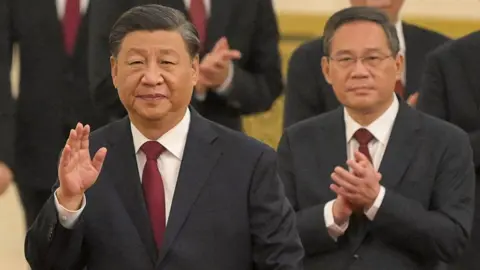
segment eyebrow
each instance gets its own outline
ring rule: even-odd
[[[381,53],[383,50],[379,48],[368,48],[364,50],[364,52],[369,53],[376,52]],[[351,50],[340,50],[336,52],[335,55],[353,54],[354,54]]]
[[[178,56],[178,53],[171,49],[158,49],[157,52],[161,54],[159,55],[171,55]],[[140,48],[130,48],[127,52],[127,54],[132,53],[147,54],[148,54],[148,50]]]

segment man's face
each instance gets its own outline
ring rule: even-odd
[[[137,31],[127,34],[121,43],[117,57],[111,59],[112,78],[119,95],[121,101],[132,118],[139,118],[144,121],[158,121],[171,114],[183,114],[190,102],[194,85],[197,83],[199,62],[198,57],[192,59],[188,52],[187,47],[180,33],[173,31],[160,31]]]
[[[404,0],[350,0],[351,5],[354,6],[366,6],[378,8],[385,12],[389,17],[391,22],[395,24],[398,19],[398,16],[402,6],[403,6]]]
[[[403,59],[400,54],[397,56],[393,54],[388,45],[388,41],[385,33],[382,27],[376,23],[365,21],[356,21],[344,25],[338,28],[332,39],[330,56],[326,56],[322,58],[322,67],[325,78],[331,84],[338,99],[345,107],[364,112],[370,112],[377,111],[389,105],[392,99],[395,83],[400,76],[403,65]]]

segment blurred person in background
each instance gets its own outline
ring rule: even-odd
[[[469,134],[470,142],[473,149],[477,183],[480,183],[480,51],[480,30],[451,42],[444,44],[427,56],[426,68],[420,89],[421,93],[418,102],[417,109],[457,125]],[[478,269],[480,264],[480,185],[476,187],[476,208],[471,242],[465,254],[458,264],[451,269],[471,270]]]
[[[304,119],[321,114],[336,108],[340,105],[331,87],[326,81],[321,71],[321,59],[324,55],[323,50],[323,36],[314,40],[304,43],[294,51],[290,59],[288,67],[286,94],[284,113],[284,126],[287,127]],[[405,0],[350,0],[351,6],[366,6],[378,8],[385,12],[389,17],[390,21],[395,24],[400,44],[400,52],[404,57],[406,63],[403,73],[396,84],[395,91],[411,105],[415,105],[420,84],[421,75],[424,68],[424,58],[428,52],[450,39],[436,32],[402,21],[399,14]]]
[[[6,1],[2,1],[0,4],[0,195],[5,192],[12,181],[13,153],[14,129],[14,102],[11,91],[10,76],[11,57],[9,43],[8,12]]]
[[[89,96],[87,77],[87,40],[88,36],[87,23],[88,0],[6,0],[10,15],[8,24],[10,37],[8,47],[18,42],[20,55],[20,79],[19,94],[16,105],[15,179],[26,215],[26,222],[29,227],[51,193],[51,188],[57,177],[56,167],[61,149],[68,136],[70,128],[80,121],[89,122],[94,129],[100,121]]]
[[[184,13],[199,31],[201,42],[201,60],[199,84],[195,88],[191,103],[199,113],[208,119],[235,130],[242,130],[241,116],[267,111],[283,90],[279,46],[279,33],[276,18],[271,0],[149,0],[145,1],[135,0],[101,0],[92,2],[90,26],[90,84],[96,104],[103,108],[112,121],[127,115],[118,98],[117,91],[111,83],[109,58],[111,53],[108,49],[108,37],[110,29],[116,20],[123,12],[136,5],[151,3],[155,3],[174,8]]]

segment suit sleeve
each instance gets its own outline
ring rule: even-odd
[[[308,52],[305,47],[301,46],[295,50],[290,59],[287,72],[286,90],[284,108],[284,129],[300,121],[317,115],[325,110],[323,107],[324,105],[318,102],[318,85],[316,78],[323,75],[314,73],[318,69],[312,69],[309,64],[312,60],[309,57]],[[322,63],[318,62],[319,66]]]
[[[53,194],[46,202],[33,224],[27,232],[25,244],[25,255],[29,264],[32,269],[62,269],[83,270],[86,264],[86,256],[82,249],[83,243],[83,225],[82,216],[80,216],[77,222],[71,229],[67,229],[62,226],[58,218],[58,214]],[[57,182],[52,189],[52,195],[59,186]]]
[[[278,177],[276,166],[276,153],[270,149],[262,153],[254,171],[250,191],[250,225],[253,238],[253,249],[255,269],[270,270],[296,270],[303,269],[302,261],[304,254],[302,245],[296,229],[295,216],[293,209],[285,196],[283,185]]]
[[[126,115],[126,111],[122,105],[112,81],[110,64],[109,35],[112,27],[121,14],[127,10],[128,6],[120,0],[106,0],[102,1],[91,1],[89,12],[89,33],[88,56],[89,69],[88,73],[91,95],[96,105],[106,114],[108,118],[112,120],[120,118]]]
[[[307,255],[312,255],[327,252],[337,248],[338,247],[337,242],[333,239],[329,233],[325,223],[324,212],[325,206],[327,202],[302,209],[299,208],[297,199],[298,193],[296,189],[297,181],[295,173],[294,163],[290,146],[288,131],[283,136],[278,147],[278,168],[280,177],[285,187],[285,192],[296,213],[297,225],[298,231]]]
[[[440,56],[437,51],[427,55],[427,60],[426,69],[422,79],[421,89],[421,93],[418,100],[417,109],[444,120],[449,121],[449,115],[447,91],[453,91],[454,89],[448,90],[445,80],[446,75],[443,69],[444,65],[448,64],[441,61]],[[477,169],[480,169],[480,130],[469,133],[469,136],[473,151],[474,162]]]
[[[12,55],[11,52],[13,40],[12,33],[10,11],[10,1],[2,1],[0,4],[0,84],[0,161],[6,163],[8,167],[13,167],[13,156],[14,152],[13,148],[14,136],[14,101],[11,92],[10,72]]]
[[[227,101],[232,107],[237,109],[243,114],[252,114],[269,110],[274,102],[282,92],[283,88],[281,69],[281,62],[279,48],[279,33],[276,19],[271,0],[262,0],[257,1],[259,6],[256,16],[257,22],[255,26],[255,32],[250,45],[252,52],[244,67],[241,67],[235,64],[231,88],[226,97]]]
[[[387,188],[382,204],[372,222],[372,233],[376,235],[386,243],[409,250],[429,260],[439,260],[449,263],[457,260],[466,248],[471,232],[473,220],[474,207],[475,174],[472,159],[472,152],[467,135],[460,131],[455,136],[451,136],[437,166],[436,178],[432,189],[429,209],[425,209],[419,202],[397,193],[393,190]]]

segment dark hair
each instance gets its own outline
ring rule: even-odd
[[[377,8],[362,6],[358,6],[356,7],[351,7],[340,10],[331,16],[328,20],[324,28],[323,39],[323,46],[324,54],[328,56],[331,52],[331,43],[334,35],[338,28],[345,24],[358,21],[367,21],[375,23],[382,27],[386,35],[390,49],[394,55],[398,54],[400,47],[396,29],[394,25],[389,20],[388,16],[383,12]]]
[[[112,56],[117,57],[121,44],[126,35],[132,32],[139,31],[154,31],[158,30],[173,31],[178,31],[184,40],[188,51],[192,58],[198,54],[200,49],[200,43],[198,33],[196,29],[185,17],[181,12],[172,8],[156,4],[148,4],[150,5],[135,6],[121,15],[112,28],[109,37],[109,42],[110,52]]]

